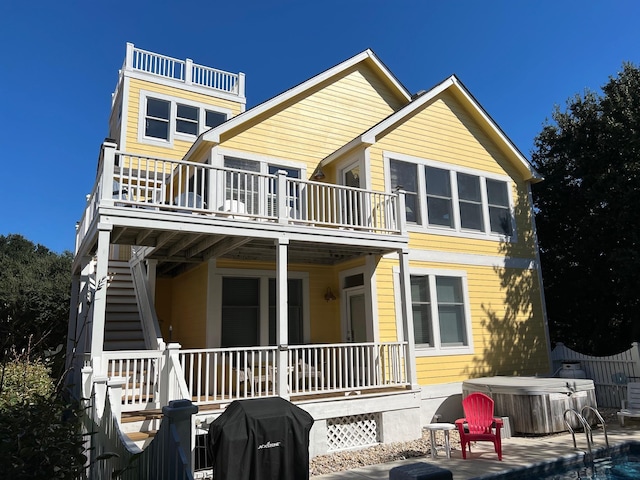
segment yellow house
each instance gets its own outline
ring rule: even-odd
[[[81,393],[88,397],[98,377],[116,385],[124,429],[126,412],[159,409],[173,399],[187,398],[200,408],[193,421],[202,433],[233,399],[282,396],[308,411],[316,419],[311,432],[311,454],[416,438],[435,415],[446,415],[446,400],[460,394],[463,380],[490,375],[529,375],[550,373],[549,348],[530,189],[541,178],[455,75],[426,91],[412,95],[369,49],[246,111],[243,74],[234,74],[141,50],[130,44],[113,98],[109,137],[101,148],[96,181],[78,226],[68,352]]]

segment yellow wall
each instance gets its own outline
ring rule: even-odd
[[[180,343],[183,348],[204,348],[206,344],[206,310],[207,288],[207,263],[204,263],[189,271],[171,279],[159,278],[157,282],[155,304],[158,318],[165,341],[169,341],[169,325],[172,329],[172,341]]]
[[[212,107],[221,107],[231,110],[233,117],[241,112],[242,105],[236,102],[186,90],[137,79],[129,79],[129,96],[128,107],[123,108],[123,115],[127,114],[127,128],[125,134],[127,152],[156,157],[174,159],[181,159],[191,146],[197,137],[190,141],[175,139],[171,148],[167,143],[167,147],[139,142],[138,131],[140,108],[140,90],[146,91],[208,105]]]
[[[367,66],[361,64],[356,67],[346,71],[338,78],[319,86],[313,91],[280,106],[279,110],[255,119],[249,126],[243,125],[241,131],[232,131],[222,139],[221,147],[307,163],[310,175],[320,160],[399,108],[401,104],[380,81]]]

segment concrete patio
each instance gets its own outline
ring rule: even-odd
[[[577,449],[573,448],[572,434],[566,433],[545,436],[527,437],[514,437],[503,440],[503,461],[498,461],[492,444],[487,442],[478,442],[472,448],[472,453],[466,460],[462,459],[460,450],[453,450],[449,459],[440,451],[438,458],[423,457],[370,466],[342,472],[310,477],[314,480],[387,480],[391,469],[396,466],[419,462],[425,462],[437,465],[453,472],[453,480],[467,480],[485,478],[490,475],[549,461],[587,451],[587,444],[584,432],[576,432]],[[617,424],[607,424],[607,431],[610,447],[630,441],[640,441],[640,422],[630,422],[624,429]],[[593,450],[606,446],[602,428],[593,431]]]

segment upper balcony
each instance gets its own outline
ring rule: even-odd
[[[290,262],[331,264],[368,253],[380,255],[406,247],[408,241],[405,225],[404,193],[380,192],[288,177],[284,171],[271,174],[213,166],[208,164],[148,157],[117,151],[115,144],[105,143],[101,152],[96,182],[87,202],[85,213],[77,226],[76,253],[87,254],[94,250],[98,225],[108,225],[112,230],[111,243],[154,247],[156,258],[174,262],[203,260],[207,256],[190,258],[197,246],[210,254],[233,251],[232,258],[266,260],[273,252],[273,241],[286,237],[290,244]]]
[[[233,73],[193,63],[189,58],[182,60],[136,48],[133,43],[127,43],[125,60],[120,71],[119,81],[112,97],[114,102],[125,71],[154,78],[166,80],[187,86],[200,87],[213,94],[221,94],[245,99],[245,73]]]

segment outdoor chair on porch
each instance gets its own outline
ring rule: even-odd
[[[457,420],[455,422],[459,432],[463,459],[466,459],[466,451],[467,447],[471,450],[470,442],[483,441],[488,441],[493,443],[499,460],[502,460],[502,453],[500,432],[503,425],[502,419],[494,416],[494,401],[488,396],[479,392],[474,392],[463,399],[462,404],[465,417]]]

